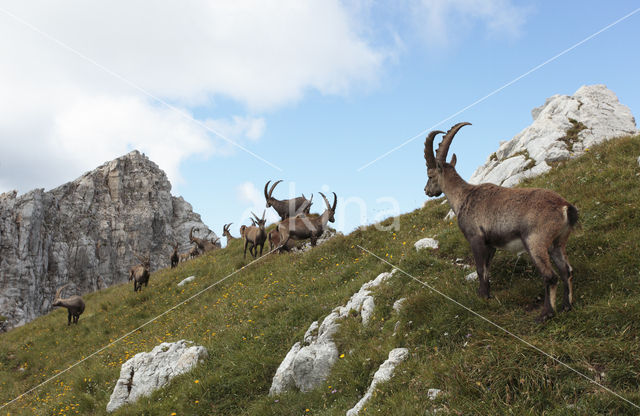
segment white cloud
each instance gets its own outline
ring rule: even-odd
[[[461,36],[469,31],[472,26],[478,22],[486,26],[489,35],[514,37],[518,36],[525,21],[526,16],[529,12],[528,8],[513,4],[512,0],[411,0],[414,24],[419,27],[430,45],[444,47],[456,42]]]
[[[307,91],[315,90],[323,94],[348,94],[352,88],[374,82],[385,57],[361,38],[356,18],[338,0],[290,1],[203,1],[183,2],[157,1],[152,4],[140,0],[103,2],[72,0],[54,3],[42,0],[30,2],[4,2],[0,11],[0,135],[0,191],[17,187],[22,192],[37,186],[50,187],[71,179],[103,162],[134,148],[144,151],[166,171],[172,180],[178,180],[180,163],[191,155],[221,152],[211,140],[211,134],[155,101],[150,95],[167,101],[190,115],[193,108],[216,108],[218,97],[230,98],[248,109],[253,115],[224,116],[202,122],[211,127],[215,126],[232,140],[258,140],[265,131],[266,119],[255,115],[300,100]]]

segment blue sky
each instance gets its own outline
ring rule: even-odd
[[[531,123],[530,111],[555,94],[573,94],[581,85],[605,83],[636,116],[640,110],[640,11],[446,121],[439,123],[640,7],[639,2],[623,1],[605,3],[594,1],[539,2],[495,0],[368,2],[308,1],[304,2],[193,2],[181,7],[160,1],[152,11],[142,2],[67,2],[56,6],[0,0],[0,139],[3,151],[0,161],[0,192],[15,189],[22,193],[37,187],[53,188],[137,147],[169,173],[175,195],[182,195],[218,235],[224,223],[234,222],[233,235],[251,209],[259,215],[264,207],[262,188],[267,180],[284,179],[273,195],[287,199],[291,188],[308,196],[315,192],[313,211],[321,212],[324,207],[318,191],[336,192],[339,197],[336,227],[343,231],[421,206],[426,199],[423,190],[426,176],[423,154],[424,130],[434,127],[445,130],[459,120],[474,123],[460,132],[452,145],[462,177],[468,178],[504,140],[508,140]],[[268,164],[221,139],[214,131],[271,163]],[[365,168],[360,168],[417,135],[416,139]]]

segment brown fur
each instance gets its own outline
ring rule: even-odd
[[[326,205],[326,209],[322,215],[316,217],[298,216],[285,219],[278,226],[278,230],[281,236],[280,250],[288,244],[290,239],[299,240],[310,238],[312,246],[315,246],[318,238],[322,235],[326,228],[328,222],[335,222],[334,216],[337,202],[337,197],[335,193],[333,206],[330,205],[324,194],[320,193],[324,200]]]
[[[284,200],[278,200],[273,197],[272,194],[275,188],[283,180],[278,180],[272,185],[270,190],[267,190],[270,182],[269,180],[265,185],[264,190],[264,194],[266,201],[266,208],[273,207],[276,211],[282,220],[304,213],[308,214],[312,204],[313,194],[310,200],[307,200],[305,196]]]
[[[69,284],[66,284],[58,289],[52,306],[55,307],[63,307],[67,308],[68,312],[68,326],[72,323],[77,324],[79,320],[80,315],[84,312],[85,307],[85,303],[81,297],[77,295],[72,296],[67,298],[60,298],[62,291]]]
[[[470,123],[459,123],[447,132],[434,158],[433,139],[438,132],[432,132],[425,143],[425,154],[429,179],[424,192],[429,196],[437,196],[444,193],[458,219],[459,228],[469,242],[474,256],[479,280],[478,292],[481,297],[489,298],[489,265],[497,249],[526,250],[543,278],[545,289],[545,297],[543,310],[538,320],[543,321],[555,315],[555,300],[558,278],[552,266],[553,261],[564,282],[564,310],[570,310],[573,301],[572,272],[566,253],[566,244],[570,234],[578,220],[578,210],[554,191],[537,188],[507,188],[491,184],[472,185],[463,180],[455,170],[456,156],[452,157],[451,163],[446,163],[448,148],[454,136],[461,127]]]

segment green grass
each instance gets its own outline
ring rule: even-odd
[[[542,283],[527,257],[498,252],[492,264],[492,301],[476,297],[476,283],[464,281],[469,271],[453,264],[456,257],[472,264],[470,248],[454,222],[442,221],[450,207],[434,200],[421,209],[399,217],[399,231],[379,231],[372,226],[336,238],[310,252],[267,256],[85,361],[2,410],[0,414],[103,414],[123,361],[164,341],[191,340],[209,349],[209,359],[196,369],[173,380],[167,387],[113,414],[171,415],[343,415],[366,392],[372,376],[393,347],[407,347],[411,357],[398,368],[392,382],[382,385],[361,415],[418,415],[439,407],[446,414],[590,415],[599,414],[634,414],[635,408],[399,272],[376,291],[376,309],[369,327],[362,327],[357,316],[346,317],[336,338],[341,357],[326,383],[310,393],[291,392],[274,398],[267,395],[274,372],[292,345],[301,339],[309,324],[341,305],[365,283],[391,267],[356,248],[359,244],[484,316],[635,403],[640,403],[640,320],[640,261],[640,169],[636,161],[640,151],[640,137],[616,140],[591,149],[584,157],[563,163],[547,175],[527,181],[526,185],[554,189],[578,207],[582,228],[571,237],[567,250],[574,269],[575,309],[539,326],[534,321],[543,291]],[[128,283],[85,296],[87,307],[77,326],[66,327],[66,310],[58,310],[0,336],[0,403],[5,403],[250,262],[242,259],[242,243],[236,240],[229,247],[166,270],[153,273],[148,288],[136,294]],[[439,239],[440,249],[416,252],[412,243],[425,236]],[[426,398],[429,388],[439,388],[445,393],[433,402]],[[408,298],[399,316],[390,307],[400,297]],[[195,282],[179,288],[176,284],[189,275],[197,275]]]

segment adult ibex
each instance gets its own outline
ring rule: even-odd
[[[85,303],[81,297],[77,295],[74,295],[68,298],[60,298],[63,289],[69,285],[68,283],[58,289],[56,293],[52,306],[57,308],[58,306],[67,308],[68,312],[68,325],[70,325],[73,319],[73,324],[77,324],[80,316],[84,311],[85,307]]]
[[[147,287],[150,275],[150,258],[148,255],[145,257],[141,257],[134,253],[135,256],[141,263],[132,267],[131,268],[129,274],[129,281],[134,280],[134,292],[141,290],[143,283],[145,287]]]
[[[249,248],[250,253],[254,258],[257,257],[257,248],[260,247],[260,256],[262,255],[263,247],[266,240],[266,234],[265,227],[266,221],[265,217],[266,209],[261,218],[252,212],[250,213],[256,218],[251,220],[255,225],[247,227],[243,230],[243,237],[245,241],[244,248],[244,258],[246,258],[246,251],[249,244],[251,245]]]
[[[537,321],[543,321],[555,315],[558,278],[551,264],[551,260],[557,267],[565,285],[563,310],[570,310],[573,302],[572,271],[566,252],[566,245],[571,232],[578,221],[578,210],[558,194],[549,190],[537,188],[507,188],[488,183],[473,185],[463,180],[455,170],[456,154],[448,164],[446,158],[451,143],[458,130],[469,123],[463,122],[455,125],[446,133],[434,157],[433,144],[435,136],[445,132],[433,131],[426,137],[424,153],[427,167],[428,181],[425,190],[426,196],[435,197],[444,193],[457,217],[459,227],[471,246],[475,261],[479,282],[478,294],[484,298],[489,298],[489,266],[497,248],[515,251],[527,251],[544,281],[545,292],[544,307]]]
[[[215,244],[219,239],[218,237],[214,242],[208,241],[210,240],[198,238],[193,236],[193,231],[196,227],[192,227],[190,231],[189,237],[191,242],[196,244],[200,252],[203,253],[217,249],[219,247]]]
[[[286,247],[290,239],[299,240],[310,238],[312,246],[315,246],[318,238],[322,235],[326,228],[328,222],[335,222],[334,216],[337,203],[337,195],[333,192],[334,198],[333,205],[330,205],[325,195],[319,192],[326,204],[326,210],[319,216],[315,217],[299,216],[288,218],[279,223],[277,228],[281,236],[281,243],[279,249],[281,250]]]
[[[304,194],[300,197],[284,200],[278,200],[273,197],[272,194],[275,188],[283,180],[277,180],[271,187],[268,192],[267,189],[270,182],[269,180],[265,185],[264,190],[264,194],[266,201],[266,208],[272,207],[276,210],[282,220],[287,219],[285,218],[296,216],[297,214],[304,213],[308,214],[312,204],[313,194],[310,200],[307,200]]]
[[[238,239],[230,234],[230,225],[234,224],[232,223],[228,223],[230,224],[224,224],[223,227],[223,231],[222,235],[226,237],[227,239],[227,245],[228,245],[230,241]]]

